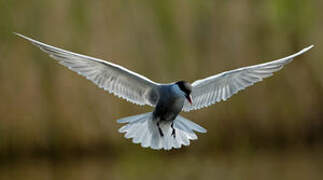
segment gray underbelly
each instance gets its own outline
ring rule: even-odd
[[[179,98],[177,99],[173,99],[166,102],[159,102],[156,107],[153,114],[155,119],[159,121],[173,121],[176,117],[182,110],[182,108],[184,104],[184,100],[183,98]]]

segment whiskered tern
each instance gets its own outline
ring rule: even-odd
[[[262,64],[244,67],[237,69],[220,73],[194,82],[191,84],[185,81],[179,81],[174,83],[164,84],[157,83],[139,74],[120,66],[107,61],[75,53],[52,46],[35,40],[20,34],[14,33],[22,38],[26,39],[63,65],[83,76],[108,92],[135,104],[142,105],[148,105],[154,107],[154,111],[117,120],[118,123],[127,123],[119,129],[119,133],[125,133],[125,138],[132,138],[133,143],[140,143],[142,147],[149,147],[153,149],[162,149],[169,150],[173,148],[181,148],[182,145],[187,146],[190,144],[190,140],[196,140],[197,136],[194,132],[206,133],[206,129],[187,119],[178,114],[182,111],[190,111],[200,109],[209,106],[218,102],[226,100],[238,92],[264,79],[273,75],[273,73],[283,68],[283,66],[292,61],[294,57],[301,55],[313,47],[312,45],[290,56]]]

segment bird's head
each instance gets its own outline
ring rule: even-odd
[[[189,83],[185,81],[180,81],[176,82],[176,83],[181,91],[183,92],[185,97],[188,101],[191,105],[192,103],[192,99],[191,95],[192,89],[192,85]]]

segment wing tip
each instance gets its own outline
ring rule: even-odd
[[[304,49],[308,49],[308,50],[314,47],[316,45],[313,44],[309,46]]]
[[[313,48],[315,46],[313,44],[301,50],[301,53],[303,53]]]
[[[26,36],[16,32],[12,32],[13,34],[19,37],[32,42],[33,43],[38,42]]]
[[[25,36],[21,34],[16,32],[12,32],[13,34],[22,38],[26,39],[26,36]]]
[[[311,49],[312,48],[316,45],[313,44],[307,47],[307,48]]]

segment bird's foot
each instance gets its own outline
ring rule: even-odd
[[[159,131],[160,136],[163,137],[164,135],[161,128],[160,129],[159,122],[157,122],[157,126]]]
[[[173,122],[171,125],[172,130],[172,134],[170,134],[174,137],[172,138],[176,138],[176,132],[174,127],[173,126]]]
[[[176,133],[174,128],[172,131],[172,134],[170,134],[174,137],[172,138],[176,138]]]

